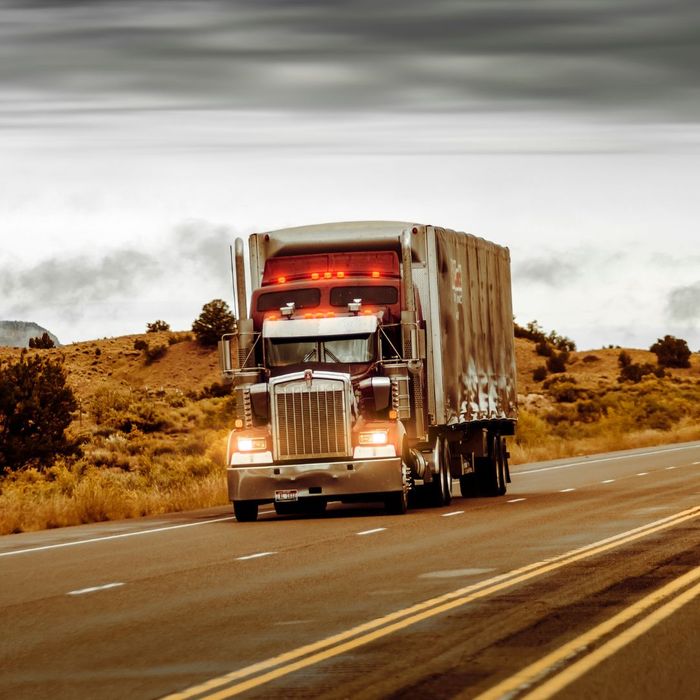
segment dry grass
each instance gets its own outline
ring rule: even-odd
[[[0,480],[0,534],[27,531],[220,505],[227,502],[225,475],[225,441],[233,410],[231,396],[217,397],[218,370],[216,352],[196,345],[184,334],[162,333],[93,341],[40,352],[64,356],[69,381],[81,405],[70,432],[83,444],[80,458],[59,461],[43,473],[27,469]],[[617,348],[574,353],[565,378],[534,383],[531,372],[543,362],[530,342],[519,338],[516,342],[521,409],[517,435],[509,444],[513,464],[700,439],[700,357],[696,353],[688,370],[675,370],[665,379],[650,378],[638,384],[618,383]],[[150,344],[168,346],[165,354],[151,362],[133,346],[137,339],[146,339]],[[633,362],[655,362],[650,352],[631,350]],[[0,348],[0,360],[19,355],[19,350]]]

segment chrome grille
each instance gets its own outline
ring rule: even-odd
[[[310,388],[305,381],[296,381],[275,386],[276,428],[277,459],[323,457],[347,457],[349,445],[345,395],[343,382],[315,381]]]

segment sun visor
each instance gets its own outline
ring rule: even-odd
[[[374,333],[378,326],[378,320],[375,314],[369,315],[347,316],[326,318],[265,320],[263,326],[263,336],[267,338],[280,338],[319,337],[359,335],[368,335]]]

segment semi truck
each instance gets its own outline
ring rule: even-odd
[[[382,503],[389,514],[404,514],[412,501],[437,506],[450,504],[454,479],[465,497],[504,495],[510,479],[506,438],[515,434],[517,415],[509,249],[467,233],[418,223],[374,221],[330,223],[251,234],[248,241],[249,266],[246,273],[244,240],[235,239],[235,286],[238,321],[235,333],[224,336],[219,344],[221,369],[236,395],[236,413],[227,448],[227,490],[237,521],[256,521],[260,504],[273,503],[277,513],[321,513],[329,501]]]

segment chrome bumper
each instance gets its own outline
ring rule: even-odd
[[[297,490],[299,498],[325,498],[335,501],[345,496],[380,494],[403,489],[401,457],[351,460],[339,462],[283,465],[247,466],[228,467],[227,472],[229,500],[233,501],[244,500],[255,500],[261,502],[271,502],[275,500],[275,490]]]

